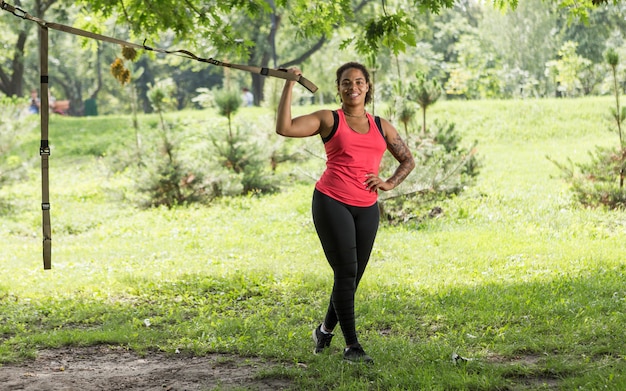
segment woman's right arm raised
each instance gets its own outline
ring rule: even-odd
[[[276,127],[276,133],[286,137],[308,137],[320,133],[322,127],[324,126],[322,122],[323,115],[320,111],[305,115],[300,116],[292,119],[291,111],[292,89],[296,82],[287,80],[284,87],[279,104],[278,109]],[[296,74],[302,74],[299,70],[295,68],[287,70]]]

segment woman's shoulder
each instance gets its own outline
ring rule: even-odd
[[[332,127],[334,122],[334,110],[326,109],[322,109],[316,111],[310,114],[316,116],[320,121],[320,123],[326,127]]]

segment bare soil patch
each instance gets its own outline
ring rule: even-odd
[[[152,353],[141,356],[123,349],[98,346],[96,347],[66,348],[40,351],[35,359],[16,364],[9,364],[0,367],[0,388],[4,391],[76,391],[159,390],[178,391],[246,389],[264,391],[289,389],[292,385],[288,379],[263,376],[259,376],[260,371],[285,365],[254,358],[217,354],[200,357],[173,356],[160,353]]]

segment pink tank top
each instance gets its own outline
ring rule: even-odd
[[[387,147],[386,141],[377,126],[373,117],[368,112],[369,128],[367,133],[361,134],[351,129],[345,120],[345,116],[342,110],[337,110],[338,118],[338,125],[324,141],[324,145],[327,157],[326,169],[316,184],[316,189],[326,195],[341,202],[352,206],[367,207],[377,203],[377,193],[367,189],[364,183],[367,178],[366,174],[371,173],[377,176],[382,157]]]

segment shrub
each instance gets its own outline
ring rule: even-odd
[[[229,124],[230,132],[217,132],[211,135],[211,140],[216,152],[216,159],[222,166],[237,175],[240,179],[242,194],[255,193],[272,193],[278,190],[276,179],[268,171],[271,160],[271,148],[267,139],[263,137],[257,137],[256,127],[251,124],[246,124],[242,126],[235,126],[234,132]]]
[[[271,148],[267,144],[267,138],[258,137],[257,128],[251,124],[235,125],[233,118],[241,103],[241,96],[233,91],[217,91],[214,95],[214,101],[218,109],[218,113],[228,119],[228,129],[221,129],[218,123],[209,129],[208,141],[204,138],[198,143],[184,143],[183,140],[191,136],[186,130],[194,126],[183,126],[180,122],[167,123],[162,113],[168,94],[167,89],[157,84],[148,95],[159,117],[159,124],[154,124],[161,136],[161,145],[159,149],[164,153],[153,156],[149,161],[144,157],[145,168],[137,178],[137,188],[143,196],[139,204],[148,207],[165,206],[170,208],[177,205],[193,203],[207,203],[217,197],[254,193],[265,193],[277,191],[276,178],[269,174]],[[194,158],[191,154],[182,152],[186,144],[193,145],[200,148],[202,155]]]
[[[626,208],[626,189],[620,185],[620,175],[623,169],[623,163],[626,158],[626,150],[597,146],[594,151],[589,152],[590,162],[574,164],[569,158],[566,163],[561,163],[547,157],[551,161],[560,169],[561,177],[568,183],[576,201],[587,207],[596,207],[603,206],[613,209]]]
[[[168,136],[160,140],[160,148],[153,148],[149,145],[146,146],[161,153],[143,153],[142,164],[135,167],[138,173],[134,177],[137,190],[140,194],[139,205],[143,207],[153,207],[164,206],[170,208],[179,205],[194,203],[207,203],[217,196],[221,195],[220,189],[215,184],[215,180],[204,174],[209,171],[201,160],[185,159],[180,157],[182,138],[175,138]],[[162,122],[167,128],[180,134],[184,126],[179,122],[168,123]],[[154,128],[158,124],[153,124]]]
[[[619,143],[617,148],[596,147],[590,154],[591,162],[575,164],[570,159],[565,163],[559,163],[548,157],[560,170],[563,178],[569,183],[576,200],[584,206],[593,207],[604,206],[612,209],[625,208],[626,190],[623,183],[626,173],[626,141],[623,134],[622,124],[626,118],[626,108],[620,107],[620,91],[617,73],[617,68],[619,64],[619,56],[613,49],[609,49],[604,56],[611,70],[613,81],[613,89],[615,97],[615,107],[610,109],[611,117],[615,125],[614,130],[618,133]]]
[[[454,123],[435,121],[424,134],[407,142],[413,153],[416,165],[415,169],[398,189],[381,195],[379,204],[382,218],[392,224],[406,223],[412,220],[421,220],[426,217],[435,217],[444,211],[434,203],[443,199],[459,193],[474,182],[479,173],[480,163],[476,155],[476,142],[469,148],[461,147],[461,138]],[[398,164],[392,156],[385,155],[381,172],[385,175],[389,175]]]
[[[193,161],[187,161],[178,157],[182,142],[180,138],[175,138],[171,134],[183,134],[184,126],[178,121],[169,124],[165,119],[164,111],[173,106],[172,94],[175,88],[169,79],[152,85],[148,93],[148,97],[160,121],[151,125],[160,133],[160,147],[155,149],[162,153],[152,154],[141,153],[142,159],[137,166],[140,171],[135,177],[137,189],[142,196],[139,201],[140,206],[153,207],[164,206],[169,208],[190,203],[207,203],[219,193],[215,188],[213,181],[206,179],[201,164]]]

